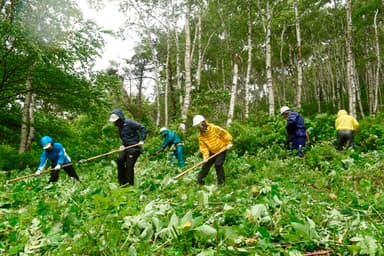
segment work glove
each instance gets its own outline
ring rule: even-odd
[[[120,151],[123,151],[125,148],[124,144],[123,146],[122,144],[119,148]]]
[[[138,143],[139,145],[143,145],[144,143],[144,141],[139,141]]]
[[[233,144],[228,144],[227,146],[227,150],[228,149],[232,148]]]
[[[40,175],[41,171],[41,169],[38,169],[35,173],[35,175]]]
[[[54,168],[56,170],[60,170],[61,169],[61,165],[57,164]]]

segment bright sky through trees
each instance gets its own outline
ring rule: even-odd
[[[104,70],[110,66],[110,61],[120,62],[124,59],[130,58],[133,54],[133,49],[135,41],[134,36],[127,38],[124,40],[120,38],[114,37],[110,35],[105,35],[106,45],[101,56],[96,63],[95,70]],[[94,20],[98,25],[107,30],[110,30],[114,32],[118,32],[120,26],[124,23],[125,19],[124,15],[118,11],[118,7],[114,3],[106,2],[103,9],[98,11],[89,7],[88,0],[80,0],[78,3],[83,12],[85,20],[86,19]]]

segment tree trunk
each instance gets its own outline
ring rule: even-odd
[[[237,53],[234,60],[233,73],[233,80],[231,90],[231,95],[229,109],[228,113],[227,126],[230,126],[231,122],[232,123],[234,116],[234,112],[236,101],[237,86],[238,78],[238,57]]]
[[[190,17],[190,8],[188,4],[186,5],[185,22],[185,35],[186,39],[185,52],[185,88],[184,103],[182,108],[180,130],[184,133],[185,133],[187,117],[187,114],[189,110],[191,101],[191,93],[192,89],[191,76],[191,48],[190,27],[189,21]]]
[[[266,76],[268,92],[268,97],[269,115],[274,117],[275,111],[274,92],[272,76],[271,57],[271,33],[272,19],[272,15],[271,10],[269,5],[269,1],[267,1],[266,6],[267,17],[266,32]]]
[[[177,94],[179,97],[179,103],[181,107],[183,104],[183,96],[181,92],[182,92],[182,87],[181,72],[180,55],[179,38],[177,30],[177,26],[175,16],[174,14],[172,16],[173,22],[172,22],[175,35],[175,39],[176,57],[176,84]],[[172,10],[173,12],[174,13],[174,7]]]
[[[30,117],[34,115],[30,113],[34,111],[31,109],[32,105],[32,77],[31,75],[27,77],[26,84],[26,93],[23,107],[22,116],[21,132],[20,136],[19,153],[20,154],[24,153],[27,149],[28,143],[29,138],[33,138],[33,134],[30,135],[29,132],[31,131],[30,124],[31,126],[31,121]],[[33,129],[32,129],[33,132],[35,130]]]
[[[296,102],[296,106],[297,108],[301,108],[302,88],[302,83],[303,77],[302,79],[303,74],[302,67],[302,62],[301,43],[300,22],[298,7],[298,0],[294,0],[293,3],[295,14],[296,35],[297,39],[297,68],[298,74],[297,81]]]
[[[202,44],[201,38],[202,40],[201,29],[201,25],[202,27],[201,20],[201,5],[200,8],[197,19],[198,19],[196,31],[197,31],[197,35],[198,53],[198,60],[196,74],[196,80],[197,90],[201,89],[200,88],[201,82],[201,72],[203,59]]]
[[[159,82],[154,82],[156,83],[155,87],[157,95],[156,100],[156,107],[157,111],[156,116],[156,126],[158,127],[160,126],[161,114],[161,107],[160,103],[161,91]]]
[[[142,93],[143,89],[144,75],[144,68],[145,70],[144,64],[141,68],[140,66],[140,73],[138,85],[137,87],[138,91],[136,99],[136,118],[141,119],[142,117]]]
[[[377,19],[378,9],[375,14],[374,20],[375,38],[375,46],[377,63],[376,64],[376,71],[374,87],[373,92],[373,103],[372,114],[376,114],[378,111],[378,94],[380,83],[380,78],[381,62],[380,51],[379,38],[377,24]]]
[[[152,54],[152,61],[155,67],[154,68],[154,74],[155,90],[156,98],[155,96],[156,112],[155,122],[157,127],[161,126],[160,125],[161,115],[161,107],[160,103],[161,95],[161,90],[160,86],[159,77],[160,72],[158,62],[156,59],[156,55],[154,54]]]
[[[245,81],[245,118],[248,119],[249,117],[249,99],[250,99],[249,95],[250,77],[252,65],[252,26],[251,13],[251,9],[249,1],[248,2],[248,41],[247,39],[248,45],[248,54],[247,69]]]
[[[168,127],[168,88],[171,88],[172,86],[172,72],[170,60],[170,53],[171,49],[170,42],[170,36],[171,36],[168,32],[167,47],[166,66],[166,75],[167,83],[165,84],[164,93],[164,126]]]
[[[26,150],[28,150],[31,146],[35,135],[34,120],[34,104],[33,95],[31,95],[31,101],[29,109],[29,129],[27,141],[26,146]]]
[[[356,117],[356,94],[355,73],[352,46],[352,28],[351,5],[351,0],[346,0],[346,6],[347,28],[346,45],[347,53],[347,79],[348,83],[349,107],[349,112],[352,116]]]
[[[284,64],[283,56],[284,42],[284,36],[286,29],[286,24],[284,23],[280,38],[280,46],[281,44],[280,51],[280,56],[281,74],[282,75],[281,82],[281,87],[280,94],[282,95],[277,95],[281,97],[278,97],[280,106],[282,101],[283,103],[286,99],[286,91],[285,93],[286,87],[286,68]]]

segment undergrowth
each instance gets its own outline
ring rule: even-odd
[[[331,255],[382,255],[384,240],[384,200],[382,174],[384,152],[374,144],[368,148],[366,140],[373,136],[362,132],[355,148],[340,152],[336,151],[329,130],[327,139],[322,138],[318,129],[312,129],[312,142],[308,147],[304,159],[289,154],[279,141],[284,137],[284,131],[271,129],[273,119],[265,127],[255,128],[256,134],[249,143],[243,133],[252,134],[252,129],[237,124],[230,128],[235,138],[234,147],[228,153],[225,165],[226,186],[216,186],[216,173],[212,168],[203,187],[196,184],[197,167],[177,180],[173,177],[183,170],[170,166],[167,160],[167,151],[153,158],[147,158],[160,140],[148,141],[136,167],[136,182],[134,186],[122,188],[117,185],[116,162],[113,156],[82,164],[75,162],[75,167],[83,183],[74,182],[63,171],[57,184],[47,184],[48,175],[41,175],[9,184],[0,190],[0,254],[5,255],[303,255],[309,252],[325,250]],[[187,169],[202,161],[200,155],[195,151],[186,151]],[[2,171],[0,179],[2,183],[11,178],[32,173],[31,169],[27,168],[8,177]],[[383,138],[377,138],[376,142],[381,145]],[[379,131],[380,126],[368,130]],[[195,145],[188,145],[189,150]],[[187,143],[197,143],[192,140]]]

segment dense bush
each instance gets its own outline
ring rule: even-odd
[[[235,121],[228,129],[234,137],[234,147],[228,153],[225,165],[226,185],[221,187],[216,186],[216,175],[213,167],[206,179],[206,186],[196,186],[196,176],[200,167],[192,170],[176,181],[174,177],[180,170],[169,165],[166,153],[149,159],[149,153],[160,145],[162,138],[154,133],[149,136],[136,167],[136,185],[124,188],[117,187],[116,162],[110,156],[81,165],[74,163],[83,183],[73,183],[65,173],[61,171],[59,183],[47,186],[48,175],[33,177],[9,184],[0,193],[0,253],[7,255],[75,255],[285,255],[302,255],[308,252],[325,251],[333,255],[380,255],[384,253],[383,214],[384,197],[382,191],[383,149],[379,147],[371,150],[365,146],[369,136],[382,132],[379,124],[382,119],[369,118],[360,121],[362,129],[359,134],[370,134],[356,137],[356,148],[337,153],[334,143],[335,135],[332,116],[320,115],[306,119],[312,131],[313,143],[308,147],[304,158],[293,156],[284,148],[281,141],[285,138],[284,122],[280,116],[272,119],[261,117],[259,121],[251,121],[246,124]],[[99,126],[88,117],[81,117],[70,124],[67,131],[70,135],[62,140],[71,149],[73,158],[78,159],[84,155],[89,156],[111,150],[119,144],[115,127],[105,122]],[[186,170],[201,161],[197,143],[197,132],[193,127],[183,136],[186,142]],[[2,145],[0,155],[5,156],[17,156],[16,148]],[[18,173],[12,172],[10,177],[0,176],[0,182],[32,172],[27,168]],[[6,167],[7,159],[1,157],[1,164]],[[378,136],[375,142],[381,145],[383,138]],[[41,152],[40,146],[35,145],[37,153]],[[32,162],[39,159],[36,153]]]

